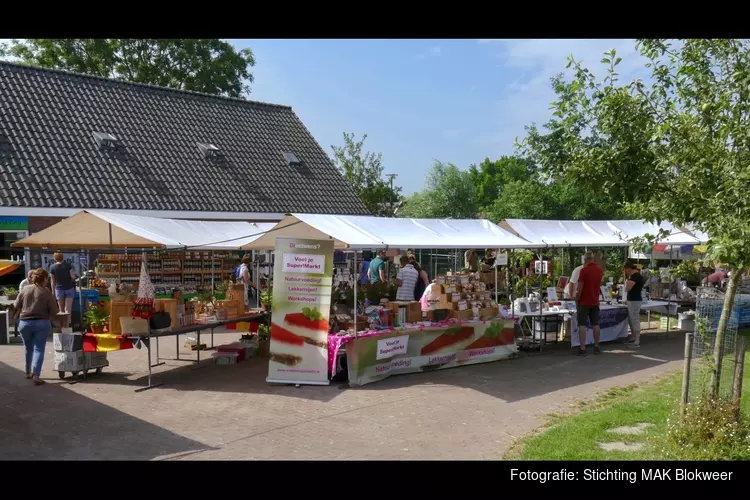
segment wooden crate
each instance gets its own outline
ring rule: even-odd
[[[154,306],[156,312],[166,312],[170,315],[171,321],[170,328],[175,328],[179,327],[179,322],[177,310],[178,303],[177,299],[156,299]]]
[[[131,301],[110,301],[110,317],[109,332],[113,334],[122,334],[120,320],[121,317],[128,317],[132,316],[133,304]]]
[[[480,318],[483,319],[488,319],[493,318],[499,315],[499,312],[497,307],[486,307],[480,309]]]

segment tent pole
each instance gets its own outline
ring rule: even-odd
[[[256,308],[260,309],[260,290],[261,286],[260,281],[260,274],[259,251],[253,251],[253,257],[255,264],[255,276],[254,276],[256,287]]]
[[[510,278],[511,268],[510,264],[513,261],[509,259],[507,269],[509,284],[509,297],[511,304],[511,317],[513,318],[515,317],[514,312],[514,280]],[[511,249],[511,254],[514,254],[515,249]],[[513,270],[514,274],[516,270],[514,265]]]
[[[215,251],[211,250],[211,287],[212,293],[213,293],[215,289],[214,280],[214,252]]]
[[[79,284],[79,309],[80,327],[82,332],[84,328],[83,319],[84,307],[82,290],[83,284],[83,278],[82,280],[83,272],[83,266],[81,262],[81,256],[84,250],[82,248],[79,253],[79,260],[78,258],[79,266],[79,274],[78,278]],[[69,327],[72,327],[72,310],[71,313],[71,318]]]
[[[358,336],[357,329],[358,309],[357,294],[358,285],[358,281],[359,280],[355,279],[354,284],[354,328],[355,340]],[[354,267],[355,273],[357,269],[357,253],[355,249],[354,254]]]
[[[673,278],[670,272],[668,287],[667,313],[666,331],[665,336],[668,337],[669,333],[670,319],[671,299],[672,291],[671,293],[672,287],[672,282]],[[673,245],[670,245],[670,255],[669,266],[671,271],[672,259]]]

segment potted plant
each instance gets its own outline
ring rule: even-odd
[[[16,288],[12,287],[5,287],[4,290],[3,295],[6,296],[8,300],[15,300],[17,297],[19,292]]]
[[[199,309],[198,314],[204,313],[210,315],[213,313],[215,305],[215,297],[213,292],[209,290],[210,291],[203,291],[198,295],[197,300],[199,307],[196,309]]]
[[[257,333],[258,339],[258,357],[268,357],[270,352],[270,328],[264,324],[259,326]]]
[[[90,303],[84,313],[84,324],[94,333],[102,333],[109,320],[109,315],[101,303]]]
[[[267,287],[262,289],[260,293],[260,297],[261,303],[265,311],[267,312],[271,311],[272,299],[272,287]]]

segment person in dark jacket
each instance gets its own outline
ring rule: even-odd
[[[419,275],[417,281],[415,285],[415,300],[419,301],[430,282],[427,272],[422,268],[416,260],[415,257],[411,256],[408,262],[418,271]]]

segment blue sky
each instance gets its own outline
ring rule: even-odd
[[[290,105],[329,154],[331,144],[341,145],[343,132],[367,133],[366,150],[382,152],[386,173],[398,173],[397,182],[407,194],[422,189],[425,174],[435,159],[453,163],[463,169],[488,157],[493,159],[513,152],[514,137],[523,138],[525,125],[535,122],[542,124],[550,117],[549,102],[554,98],[548,79],[565,69],[567,55],[572,54],[597,70],[603,51],[615,48],[623,59],[621,70],[623,77],[644,76],[643,61],[637,54],[633,40],[551,40],[413,40],[264,40],[229,40],[239,48],[251,47],[256,57],[251,99]]]

